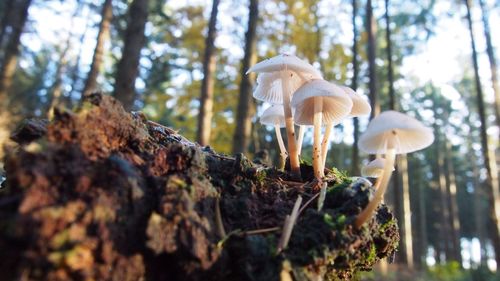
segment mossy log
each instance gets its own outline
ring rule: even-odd
[[[85,97],[81,107],[75,112],[57,109],[51,122],[28,120],[12,136],[19,146],[9,152],[5,159],[6,179],[0,190],[0,270],[3,280],[307,280],[335,280],[348,278],[357,270],[370,270],[379,259],[392,256],[399,240],[396,221],[385,205],[380,206],[375,217],[357,231],[351,224],[368,201],[374,190],[361,181],[356,182],[335,170],[326,171],[327,194],[322,210],[318,211],[315,196],[321,188],[313,178],[311,166],[302,162],[303,182],[294,182],[289,174],[266,165],[250,161],[243,155],[225,156],[191,142],[171,129],[147,120],[141,113],[126,113],[120,104],[109,96],[93,94]],[[306,201],[313,199],[300,213],[288,245],[282,252],[277,249],[285,219],[299,195]]]

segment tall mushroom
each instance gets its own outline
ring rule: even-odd
[[[280,157],[281,161],[280,164],[279,169],[283,169],[286,161],[287,156],[287,152],[285,147],[281,133],[281,128],[285,127],[285,122],[283,106],[281,105],[273,105],[267,109],[263,112],[260,118],[260,123],[264,125],[272,126],[274,127],[280,151]]]
[[[320,142],[321,140],[320,132],[322,124],[334,124],[338,123],[350,113],[353,103],[347,94],[339,87],[324,80],[312,80],[304,85],[296,91],[292,98],[291,104],[295,109],[294,121],[299,125],[314,125],[313,156],[313,164],[314,174],[316,178],[320,178],[324,176],[324,169]]]
[[[385,111],[373,119],[369,124],[364,134],[360,137],[358,145],[359,149],[369,154],[385,154],[386,160],[383,171],[382,176],[377,179],[376,186],[379,186],[376,191],[374,197],[356,219],[355,224],[355,228],[360,228],[362,224],[371,218],[376,208],[382,200],[390,178],[395,161],[396,154],[410,153],[424,148],[430,145],[434,140],[432,129],[426,127],[419,121],[407,115],[394,111]]]
[[[261,77],[261,85],[265,81],[266,85],[270,85],[271,92],[273,93],[272,98],[268,99],[263,94],[262,100],[267,101],[274,104],[282,102],[284,108],[285,120],[285,124],[287,133],[288,149],[290,156],[290,165],[292,174],[300,178],[300,166],[298,157],[298,153],[296,145],[294,124],[290,104],[290,100],[293,93],[293,88],[297,87],[312,79],[322,79],[321,73],[308,63],[292,55],[282,54],[260,62],[251,67],[247,72],[265,73],[274,74]],[[260,99],[260,93],[264,93],[269,92],[264,85],[260,89],[259,87],[253,97]],[[281,87],[281,91],[277,90]]]
[[[371,107],[368,101],[367,101],[359,94],[352,89],[346,86],[338,85],[352,100],[353,105],[352,106],[351,111],[347,117],[357,117],[367,115],[369,115],[371,111]],[[321,145],[322,156],[323,162],[323,167],[325,167],[326,161],[327,150],[328,140],[330,136],[333,127],[338,124],[332,123],[324,125],[326,126],[325,131]]]

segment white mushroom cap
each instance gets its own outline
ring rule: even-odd
[[[388,147],[394,147],[397,154],[408,153],[422,149],[428,146],[434,141],[434,137],[432,129],[426,127],[419,121],[407,115],[394,111],[385,111],[370,121],[366,131],[360,136],[358,147],[367,154],[382,154],[386,152]]]
[[[380,177],[383,173],[383,171],[386,161],[384,158],[376,158],[376,159],[372,161],[365,166],[361,169],[361,175],[364,177],[369,177],[376,178]],[[393,171],[395,170],[393,166]]]
[[[270,73],[279,71],[288,70],[295,72],[300,76],[305,79],[321,79],[322,77],[321,73],[311,65],[304,61],[293,55],[281,54],[274,57],[267,59],[256,64],[250,68],[247,72],[247,74],[251,72],[262,73]]]
[[[285,124],[284,109],[282,105],[273,105],[265,110],[262,114],[260,118],[260,123],[264,125],[273,126],[277,124],[282,128],[285,127]]]
[[[292,108],[295,108],[294,119],[295,123],[302,125],[313,125],[314,113],[314,98],[323,98],[323,124],[338,124],[350,113],[353,103],[350,97],[340,87],[328,82],[324,80],[312,80],[304,85],[296,91],[292,98],[291,103]]]
[[[340,86],[351,98],[353,102],[353,106],[349,115],[351,117],[356,117],[365,115],[369,115],[371,111],[371,107],[369,103],[366,99],[364,99],[362,95],[358,94],[357,92],[350,88],[345,86]]]
[[[280,74],[278,71],[273,73],[260,73],[257,77],[257,87],[253,93],[253,97],[258,100],[259,100],[273,104],[283,104],[282,84]],[[289,84],[289,88],[292,94],[301,86],[308,81],[302,78],[298,75],[292,71],[287,71],[290,77]]]

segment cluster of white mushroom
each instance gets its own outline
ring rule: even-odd
[[[279,144],[281,155],[281,169],[289,155],[291,173],[300,179],[299,155],[301,150],[304,132],[304,126],[314,126],[313,145],[313,167],[315,177],[320,180],[324,177],[324,171],[330,133],[333,127],[349,117],[355,117],[369,114],[371,110],[369,103],[361,96],[350,88],[325,81],[320,72],[308,63],[292,55],[282,54],[258,63],[249,69],[247,73],[252,72],[258,73],[256,90],[253,95],[256,99],[270,103],[272,106],[265,110],[260,118],[262,124],[274,126]],[[434,139],[432,130],[410,116],[394,111],[385,111],[376,117],[370,122],[366,131],[360,138],[358,146],[364,152],[370,154],[376,154],[377,158],[362,169],[362,176],[376,178],[374,197],[356,219],[355,226],[358,228],[372,216],[382,199],[390,179],[394,166],[396,154],[409,153],[422,149],[430,145]],[[287,132],[288,154],[283,141],[280,130],[284,126]],[[295,136],[295,124],[299,126],[298,140]],[[324,124],[325,129],[322,141],[321,139],[321,128]]]
[[[315,177],[319,179],[323,178],[328,146],[328,141],[333,127],[349,117],[353,117],[370,114],[371,109],[369,103],[360,95],[348,87],[342,86],[323,80],[321,73],[308,63],[292,55],[282,54],[258,63],[249,69],[247,73],[252,72],[258,73],[256,90],[253,95],[256,99],[270,103],[271,107],[264,111],[260,119],[262,124],[274,126],[280,147],[282,168],[288,155],[290,162],[290,167],[293,175],[300,178],[299,154],[301,150],[304,132],[304,126],[314,126],[313,145],[313,167]],[[280,131],[282,127],[286,127],[288,146],[288,153],[284,145]],[[299,125],[298,140],[295,135],[295,124]],[[321,140],[321,127],[325,125],[325,132]]]

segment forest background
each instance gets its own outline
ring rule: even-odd
[[[172,127],[188,138],[227,154],[244,152],[251,158],[259,151],[268,150],[272,163],[277,161],[277,144],[273,131],[259,124],[257,116],[266,106],[250,98],[256,77],[244,74],[251,64],[281,53],[292,53],[306,60],[322,71],[326,80],[350,86],[368,97],[374,110],[372,116],[345,122],[334,129],[328,165],[358,176],[360,167],[369,159],[357,150],[356,141],[370,119],[381,110],[396,109],[415,117],[434,129],[436,140],[431,148],[401,158],[393,184],[386,199],[398,218],[402,237],[399,251],[391,267],[399,270],[386,272],[383,265],[376,273],[362,277],[368,280],[387,273],[384,279],[461,280],[494,280],[494,272],[500,264],[500,191],[498,175],[500,122],[500,98],[497,50],[500,44],[500,2],[491,0],[437,1],[284,0],[182,0],[170,1],[148,0],[7,0],[0,3],[0,144],[8,146],[8,135],[22,119],[29,117],[50,118],[54,106],[75,107],[83,93],[98,90],[114,95],[129,110],[140,110],[154,121]],[[309,131],[305,139],[304,158],[310,158],[312,139]]]

